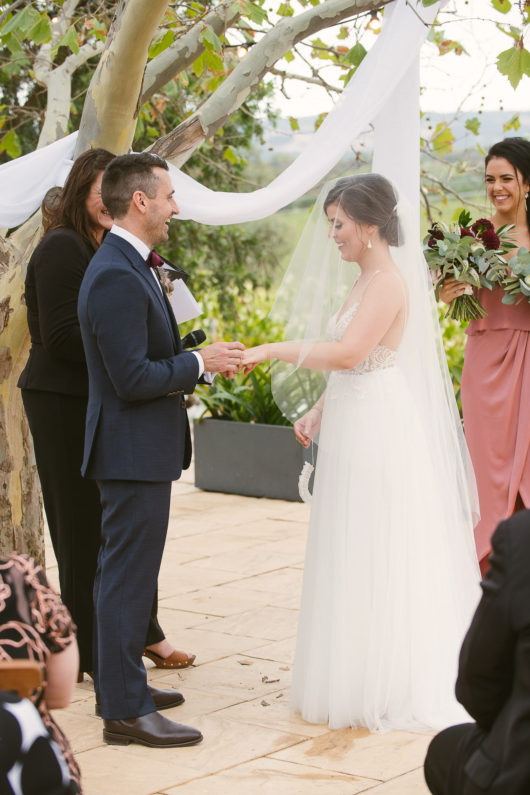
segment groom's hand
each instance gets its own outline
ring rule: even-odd
[[[238,341],[232,342],[217,342],[200,349],[198,352],[203,359],[206,371],[213,372],[221,372],[224,376],[230,377],[240,369],[241,363],[242,353],[245,349],[244,345]]]

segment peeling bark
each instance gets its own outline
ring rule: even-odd
[[[22,259],[27,257],[36,237],[39,220],[38,216],[30,220],[15,236],[14,243],[0,238],[0,352],[0,554],[15,550],[28,553],[44,564],[43,518],[39,484],[33,452],[32,441],[22,403],[20,390],[16,385],[21,371],[26,362],[29,345],[29,335],[23,298],[24,283],[20,263]]]

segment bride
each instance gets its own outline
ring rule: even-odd
[[[479,573],[472,538],[472,506],[469,495],[465,449],[443,354],[424,262],[415,246],[413,225],[389,180],[377,173],[346,177],[325,188],[314,209],[281,287],[272,313],[292,342],[270,343],[245,350],[243,362],[247,371],[257,363],[272,359],[274,399],[293,422],[297,440],[307,448],[318,435],[318,458],[313,491],[291,699],[293,706],[311,723],[329,722],[330,728],[365,727],[371,731],[436,729],[467,718],[453,696],[460,645],[479,597]]]

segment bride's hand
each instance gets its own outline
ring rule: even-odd
[[[296,438],[303,446],[307,448],[314,437],[320,429],[322,416],[321,409],[314,407],[293,424],[294,430]]]
[[[241,368],[244,372],[246,374],[252,370],[256,365],[270,359],[270,348],[269,344],[265,344],[245,349],[241,361]]]
[[[444,280],[443,284],[439,291],[439,296],[442,301],[449,305],[457,297],[464,294],[468,285],[466,283],[458,281],[454,278],[449,278]]]

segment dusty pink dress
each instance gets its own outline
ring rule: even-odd
[[[481,561],[491,550],[490,539],[499,521],[512,515],[519,492],[526,507],[530,505],[530,304],[525,300],[516,305],[502,305],[503,292],[499,287],[491,291],[483,288],[478,293],[478,298],[488,313],[486,318],[471,321],[466,332],[468,336],[466,347],[462,383],[462,400],[465,433],[477,480],[481,518],[474,530],[478,557]]]

